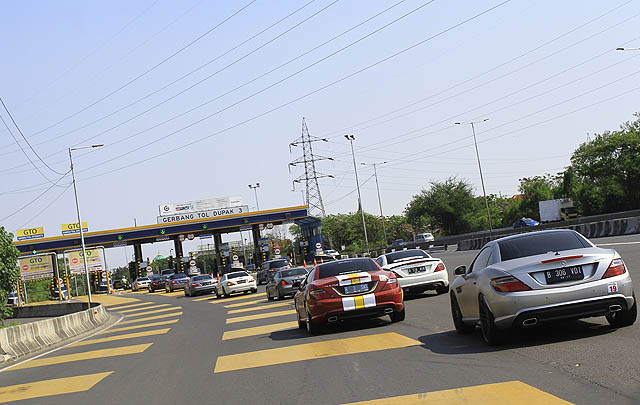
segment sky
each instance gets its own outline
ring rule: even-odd
[[[470,126],[453,123],[488,120],[475,126],[487,193],[507,195],[517,194],[519,178],[562,171],[569,163],[572,151],[595,134],[617,129],[621,123],[634,119],[640,87],[640,51],[615,51],[615,47],[640,47],[640,1],[555,1],[331,0],[214,2],[201,0],[170,1],[162,0],[89,2],[72,1],[8,2],[0,15],[1,83],[0,96],[31,147],[24,141],[5,110],[0,111],[11,132],[0,121],[0,224],[10,231],[44,225],[46,237],[60,235],[60,224],[77,221],[67,148],[100,143],[105,147],[73,152],[83,219],[93,231],[154,223],[161,204],[238,195],[254,210],[255,198],[248,184],[260,183],[258,197],[261,210],[302,204],[301,185],[292,192],[292,181],[304,172],[287,164],[301,156],[301,148],[288,145],[300,137],[303,116],[312,136],[327,140],[313,143],[315,155],[334,159],[318,161],[317,171],[332,176],[319,180],[327,214],[357,211],[354,168],[346,133],[355,135],[354,148],[365,211],[379,213],[372,166],[359,164],[388,162],[377,166],[384,215],[402,214],[409,200],[432,183],[454,176],[472,183],[478,196],[482,192]],[[110,265],[124,265],[133,249],[110,249]],[[169,254],[170,242],[144,246],[144,255]],[[184,247],[194,251],[197,240]]]

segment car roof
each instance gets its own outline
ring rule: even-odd
[[[530,236],[534,231],[536,235],[539,235],[555,233],[578,233],[570,229],[550,229],[548,230],[540,230],[525,232],[507,236],[488,242],[487,245],[494,245],[502,241],[509,240],[517,239],[523,237]]]

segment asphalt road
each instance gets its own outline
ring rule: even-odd
[[[530,404],[534,403],[623,404],[640,403],[640,321],[631,327],[616,330],[609,327],[603,317],[563,323],[514,334],[510,342],[497,348],[487,348],[478,333],[460,336],[452,328],[448,295],[427,294],[406,297],[407,319],[393,325],[387,319],[360,321],[329,329],[321,335],[311,336],[296,328],[291,300],[267,302],[261,286],[259,293],[218,300],[211,296],[194,298],[160,293],[100,297],[121,320],[103,333],[0,372],[0,402],[23,398],[22,403],[72,404],[151,403],[165,404],[184,403],[348,403],[385,398],[384,403],[405,403],[410,400],[447,404]],[[640,235],[593,240],[621,252],[634,280],[636,291],[640,290]],[[437,252],[451,273],[456,266],[470,263],[476,252]]]

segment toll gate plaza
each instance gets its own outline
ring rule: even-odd
[[[304,256],[313,256],[312,247],[322,243],[319,220],[308,216],[308,206],[296,206],[285,208],[248,212],[229,210],[227,215],[201,217],[197,214],[194,219],[181,220],[190,216],[167,217],[166,223],[91,232],[84,234],[86,248],[97,247],[111,248],[133,245],[136,265],[130,275],[133,279],[141,275],[145,260],[142,256],[142,245],[173,240],[176,259],[176,271],[184,271],[185,260],[182,243],[186,239],[190,240],[203,236],[212,236],[214,241],[218,269],[228,266],[230,253],[222,242],[222,234],[243,231],[251,231],[254,243],[254,261],[257,266],[270,257],[268,238],[261,238],[261,229],[275,225],[296,223],[300,225],[303,235],[300,248]],[[81,240],[78,234],[14,242],[22,256],[49,253],[62,254],[66,251],[81,248]]]

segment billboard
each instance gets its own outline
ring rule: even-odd
[[[170,216],[195,213],[226,208],[242,206],[243,201],[241,196],[233,196],[229,197],[224,197],[178,203],[172,203],[164,204],[159,206],[159,216]]]
[[[48,278],[52,278],[54,273],[54,265],[53,254],[43,254],[45,255],[26,256],[18,259],[21,275],[23,281],[35,280]]]
[[[34,228],[21,229],[17,230],[17,241],[27,240],[31,239],[44,238],[44,227],[32,227]]]
[[[80,233],[80,229],[78,221],[74,223],[62,224],[61,227],[62,235],[74,234],[75,233]],[[88,226],[86,221],[82,221],[82,229],[83,233],[88,231]]]
[[[210,218],[212,219],[223,216],[229,215],[242,214],[248,212],[248,206],[239,206],[219,209],[178,214],[173,215],[157,216],[157,224],[169,223],[198,219],[206,219]]]
[[[101,271],[105,269],[104,262],[102,255],[102,248],[86,248],[87,258],[87,265],[89,272],[96,271]],[[84,267],[83,254],[82,250],[74,250],[65,252],[66,253],[71,274],[75,274],[75,275],[84,273]]]

